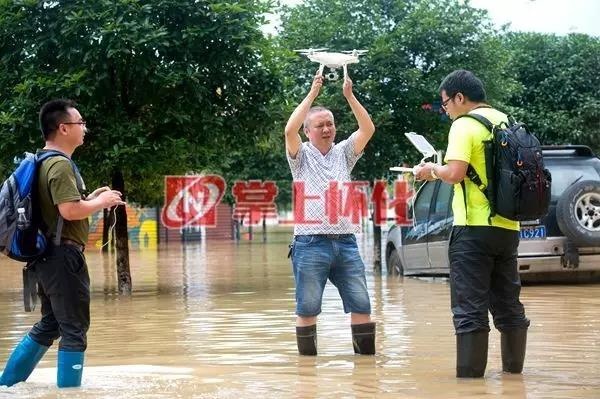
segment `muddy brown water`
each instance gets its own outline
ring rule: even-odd
[[[424,279],[380,276],[369,271],[367,275],[375,319],[378,323],[376,357],[366,357],[353,355],[348,315],[344,315],[337,291],[329,284],[324,295],[323,312],[319,320],[319,355],[313,358],[297,356],[294,329],[294,286],[285,237],[277,242],[214,242],[173,246],[131,253],[134,293],[130,298],[116,295],[114,259],[93,249],[86,251],[93,287],[91,324],[82,388],[59,391],[56,387],[56,348],[51,348],[27,382],[8,388],[0,387],[0,398],[373,398],[600,398],[600,285],[532,285],[523,288],[522,299],[531,322],[524,375],[506,375],[501,372],[499,336],[495,329],[491,333],[487,372],[484,379],[458,380],[454,377],[455,347],[449,305],[449,287],[446,278]],[[5,362],[12,348],[37,319],[39,312],[25,313],[22,307],[20,265],[3,257],[0,261],[0,369]],[[370,237],[359,236],[366,263],[371,264]]]

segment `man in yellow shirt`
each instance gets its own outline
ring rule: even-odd
[[[483,116],[495,124],[507,121],[507,115],[486,105],[486,95],[482,82],[473,73],[463,70],[457,70],[448,75],[441,84],[439,89],[444,110],[453,121],[449,134],[445,166],[429,163],[421,165],[414,176],[419,180],[432,180],[439,179],[454,185],[453,209],[454,223],[449,245],[451,304],[457,340],[457,377],[483,377],[487,363],[489,325],[488,310],[492,313],[495,326],[501,333],[501,345],[503,372],[521,373],[525,356],[526,334],[529,323],[519,298],[521,285],[517,264],[519,237],[519,222],[496,215],[490,218],[490,205],[482,190],[467,177],[468,165],[472,165],[484,184],[487,185],[484,145],[483,141],[490,138],[491,134],[484,125],[472,118],[459,118],[468,113],[476,113]]]

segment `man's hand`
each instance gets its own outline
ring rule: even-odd
[[[297,106],[288,120],[285,129],[285,138],[286,150],[291,157],[295,158],[300,148],[302,141],[298,132],[302,126],[303,122],[311,107],[313,102],[319,94],[324,81],[320,67],[313,79],[310,91],[299,105]]]
[[[83,200],[71,201],[58,204],[59,213],[64,219],[69,221],[85,219],[92,214],[104,208],[110,208],[117,205],[125,205],[126,203],[122,201],[120,192],[109,188],[102,187],[99,194],[95,198]]]
[[[436,180],[432,175],[431,171],[435,165],[434,163],[428,162],[427,163],[423,163],[415,167],[415,179],[418,181],[429,181]]]
[[[352,80],[348,77],[350,76],[346,76],[343,83],[343,94],[346,99],[347,99],[353,96],[353,91],[352,89],[353,85]]]
[[[375,127],[366,109],[362,106],[354,95],[352,87],[353,87],[352,81],[347,72],[347,68],[344,66],[344,73],[343,94],[347,101],[358,123],[358,129],[355,133],[354,144],[354,151],[357,155],[361,153],[372,136],[375,130]]]
[[[91,200],[99,196],[102,192],[109,191],[111,187],[105,186],[103,187],[98,188],[86,197],[86,200]]]
[[[323,76],[317,70],[317,74],[314,76],[311,88],[309,94],[310,97],[314,100],[320,94],[320,90],[323,84],[324,80]]]
[[[127,204],[121,199],[122,194],[118,191],[108,189],[110,190],[101,192],[98,196],[98,201],[102,204],[103,208],[110,208],[116,205],[123,205]]]

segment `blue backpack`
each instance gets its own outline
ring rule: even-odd
[[[32,262],[46,251],[47,245],[47,239],[44,233],[45,227],[41,217],[36,191],[37,189],[39,167],[43,161],[51,157],[60,156],[70,159],[63,153],[56,151],[47,151],[39,154],[26,153],[16,169],[2,185],[0,189],[0,250],[9,257],[15,260],[25,262]],[[71,160],[78,182],[80,176],[73,162]],[[62,218],[59,217],[59,226],[62,231]],[[61,234],[57,226],[57,235]]]

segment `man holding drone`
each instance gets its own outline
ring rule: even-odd
[[[320,313],[323,291],[328,279],[336,286],[342,299],[345,313],[351,313],[351,323],[354,351],[358,354],[373,355],[375,351],[375,324],[370,317],[371,310],[365,275],[365,268],[359,253],[355,236],[359,226],[352,223],[350,217],[339,216],[337,223],[332,223],[325,203],[326,193],[332,183],[342,185],[351,180],[350,174],[375,130],[369,114],[354,96],[351,82],[344,65],[343,93],[358,123],[358,129],[347,139],[335,144],[336,129],[332,112],[323,106],[311,106],[319,94],[324,80],[321,67],[314,77],[310,91],[292,113],[285,128],[286,151],[295,186],[294,204],[306,204],[306,209],[300,210],[305,217],[295,219],[294,239],[290,252],[296,286],[297,342],[300,355],[317,355],[317,317]],[[303,143],[299,131],[302,126],[309,141]],[[295,215],[301,214],[296,208]]]

